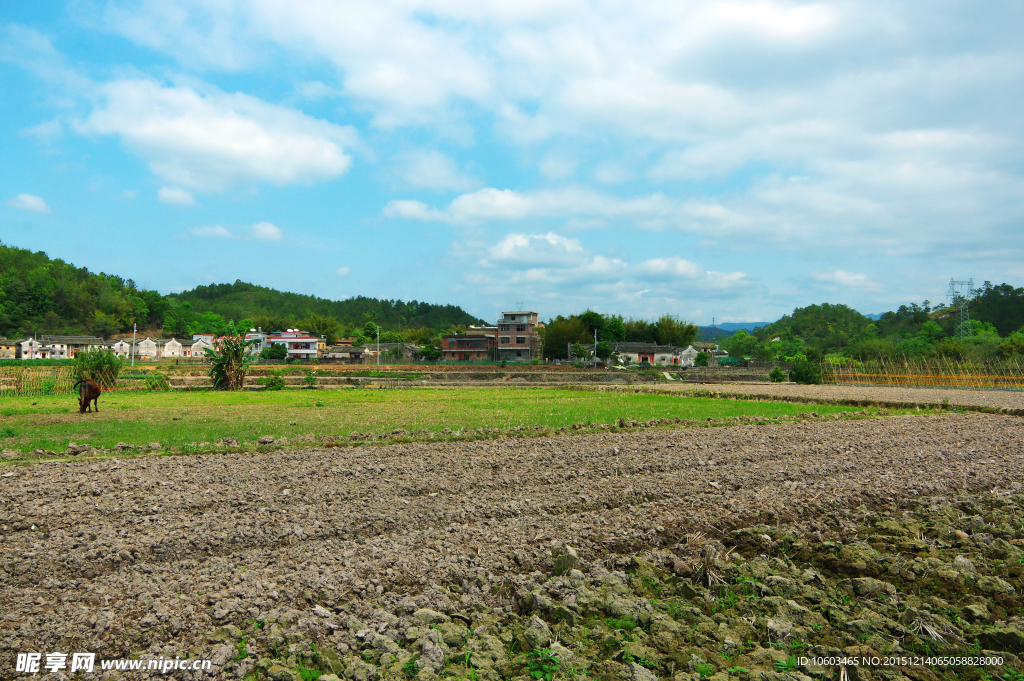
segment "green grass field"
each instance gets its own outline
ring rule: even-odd
[[[28,451],[38,448],[60,451],[71,442],[109,449],[121,441],[134,445],[159,442],[164,446],[176,447],[233,436],[249,442],[264,434],[290,438],[304,434],[346,436],[354,432],[389,432],[394,429],[437,431],[532,426],[558,427],[579,423],[614,423],[620,418],[642,421],[656,418],[717,419],[748,415],[772,417],[815,411],[823,415],[849,409],[844,407],[767,402],[750,402],[659,394],[604,393],[538,388],[507,388],[497,389],[334,390],[258,392],[107,393],[100,398],[100,413],[80,414],[75,396],[46,396],[5,399],[0,409],[0,447]]]

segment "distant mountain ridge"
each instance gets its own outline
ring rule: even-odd
[[[314,315],[332,317],[347,325],[361,325],[369,319],[386,329],[420,327],[440,329],[458,325],[478,325],[487,323],[471,315],[456,305],[440,305],[417,301],[386,300],[357,296],[342,300],[330,300],[310,295],[286,292],[237,280],[232,284],[217,284],[207,285],[167,296],[179,304],[188,302],[196,313],[212,312],[225,318],[238,320],[256,317],[288,317],[298,320]]]

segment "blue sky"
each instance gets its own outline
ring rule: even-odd
[[[0,239],[167,292],[236,279],[331,298],[357,295],[458,304],[488,320],[520,302],[548,317],[587,309],[646,317],[670,313],[698,322],[772,320],[798,306],[827,301],[877,313],[910,301],[942,300],[950,277],[1024,284],[1024,8],[1017,2],[662,2],[496,1],[136,0],[29,3],[0,0]]]

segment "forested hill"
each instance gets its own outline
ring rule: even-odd
[[[919,357],[942,356],[957,358],[1005,358],[1024,354],[1024,288],[1015,288],[1008,284],[994,285],[986,281],[982,287],[973,291],[969,306],[970,332],[964,338],[958,333],[959,313],[946,306],[932,307],[930,301],[905,305],[872,319],[845,305],[824,303],[795,309],[793,313],[757,330],[752,334],[739,330],[722,344],[734,357],[755,357],[767,360],[806,358],[816,360],[829,355],[864,360],[882,357]]]
[[[476,325],[485,323],[454,305],[439,305],[416,301],[382,300],[360,296],[342,300],[330,300],[313,296],[281,291],[235,280],[234,284],[213,284],[166,296],[178,303],[188,302],[196,313],[213,312],[227,319],[285,318],[302,319],[315,315],[335,318],[344,326],[361,326],[367,321],[373,321],[386,329],[407,328],[428,328],[441,329],[461,325]]]
[[[105,273],[96,273],[58,259],[51,259],[46,253],[9,246],[0,242],[0,336],[15,338],[36,334],[86,334],[107,337],[131,330],[135,323],[143,333],[185,336],[195,333],[227,333],[226,320],[260,322],[268,331],[297,325],[313,316],[335,319],[343,326],[361,327],[370,320],[387,330],[426,328],[440,330],[481,322],[457,306],[387,300],[359,297],[342,301],[332,301],[305,295],[283,292],[237,281],[233,284],[202,286],[180,294],[166,295],[139,288],[132,280]]]

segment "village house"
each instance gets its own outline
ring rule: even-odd
[[[43,345],[52,348],[54,355],[59,355],[64,358],[73,358],[80,352],[88,351],[94,349],[102,349],[106,347],[105,342],[102,338],[91,336],[74,336],[42,335],[41,340]]]
[[[683,366],[682,353],[683,349],[676,346],[641,342],[611,342],[613,355],[617,355],[620,363],[625,363],[628,358],[629,364],[642,364],[646,363],[653,366]],[[592,343],[587,349],[593,354],[595,347]]]
[[[208,342],[203,338],[195,338],[192,340],[181,340],[183,354],[187,357],[200,358],[205,357],[205,349],[212,347],[212,341]]]
[[[543,326],[539,321],[539,314],[534,311],[512,311],[503,313],[497,324],[497,358],[512,361],[528,361],[542,356],[540,338],[536,330]]]
[[[494,350],[496,346],[496,336],[483,333],[466,333],[464,334],[453,334],[443,335],[441,346],[443,361],[469,361],[493,359]]]
[[[339,344],[328,347],[324,355],[325,358],[346,361],[350,363],[360,363],[363,359],[364,355],[368,355],[365,348],[360,346],[352,346],[350,341],[348,345],[343,345]]]
[[[158,346],[156,341],[147,336],[144,340],[138,341],[135,348],[135,358],[155,359],[158,357],[157,348]]]
[[[0,359],[15,359],[17,356],[17,341],[1,337],[0,338]]]
[[[45,344],[41,341],[30,337],[16,343],[16,359],[59,359],[63,358],[59,349]]]
[[[419,350],[423,347],[421,346],[409,343],[380,343],[379,348],[382,358],[393,356],[396,348],[401,352],[401,359],[411,360],[415,360],[419,359]],[[370,347],[374,352],[374,357],[377,349],[377,344],[373,343]]]
[[[183,356],[183,345],[173,337],[172,338],[164,342],[161,356],[168,358],[178,358]]]
[[[123,357],[129,356],[131,352],[131,343],[123,339],[120,339],[113,343],[110,348],[116,355]]]
[[[266,345],[267,334],[263,332],[261,327],[257,329],[251,329],[246,333],[244,337],[246,341],[255,341],[255,343],[250,347],[253,354],[258,355],[263,351]]]
[[[296,329],[289,329],[285,331],[267,334],[266,342],[268,347],[279,344],[284,344],[288,353],[288,357],[299,359],[314,359],[318,357],[318,344],[321,339],[307,332]]]

